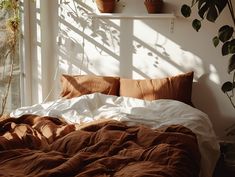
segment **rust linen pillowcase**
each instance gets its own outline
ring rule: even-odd
[[[191,98],[192,89],[193,77],[194,73],[193,72],[189,72],[187,73],[174,76],[158,79],[151,79],[137,80],[121,78],[120,81],[120,90],[119,92],[120,96],[124,96],[137,98],[146,100],[167,99],[172,99],[180,101],[190,105],[192,105]]]
[[[63,74],[61,77],[61,97],[67,98],[67,99],[93,93],[97,92],[110,95],[118,95],[119,93],[119,87],[120,83],[119,81],[119,77],[102,76],[88,75],[69,75]]]

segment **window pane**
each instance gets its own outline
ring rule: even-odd
[[[2,105],[4,104],[4,98],[6,98],[6,92],[8,88],[11,70],[13,70],[6,103],[5,108],[5,113],[9,113],[12,110],[20,106],[21,101],[20,100],[20,69],[19,52],[18,54],[19,48],[19,44],[16,45],[16,53],[15,55],[9,54],[8,56],[9,50],[9,33],[7,30],[6,24],[6,20],[9,16],[9,13],[3,10],[0,10],[0,112],[1,114],[3,109]],[[13,65],[12,62],[12,58],[13,60]]]

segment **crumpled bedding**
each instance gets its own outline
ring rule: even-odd
[[[200,173],[200,177],[211,177],[217,161],[219,157],[219,145],[210,120],[206,114],[199,110],[181,102],[173,100],[168,100],[164,99],[151,101],[147,101],[133,98],[112,96],[98,93],[86,95],[70,99],[60,99],[45,103],[33,105],[34,106],[24,107],[20,108],[11,113],[11,117],[19,117],[25,114],[33,114],[41,116],[48,116],[61,118],[66,122],[70,124],[76,123],[77,124],[82,125],[99,120],[111,119],[126,123],[128,125],[137,125],[142,124],[154,129],[164,126],[175,125],[181,125],[191,130],[196,135],[201,156]]]
[[[69,124],[60,119],[48,116],[24,115],[17,119],[13,118],[9,118],[0,122],[0,176],[13,177],[70,177],[74,176],[81,177],[101,176],[124,177],[145,177],[149,176],[154,177],[198,177],[200,170],[200,153],[195,134],[187,128],[181,125],[174,125],[166,126],[156,129],[152,129],[144,125],[137,125],[129,126],[125,123],[114,120],[107,120],[83,126],[76,124]]]

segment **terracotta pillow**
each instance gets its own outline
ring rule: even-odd
[[[146,100],[167,99],[172,99],[180,101],[190,105],[192,105],[191,100],[192,85],[193,79],[193,72],[189,72],[189,73],[177,75],[177,76],[170,77],[159,79],[154,79],[136,80],[120,78],[120,96],[124,96],[137,98]]]
[[[71,98],[80,96],[85,94],[89,94],[97,92],[110,95],[118,95],[119,93],[119,77],[100,76],[88,75],[67,75],[63,74],[61,77],[61,87],[62,85],[61,97],[67,98]]]

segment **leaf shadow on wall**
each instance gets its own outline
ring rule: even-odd
[[[116,69],[116,75],[120,75],[124,77],[132,77],[133,73],[134,72],[144,78],[150,78],[147,74],[137,67],[133,65],[133,56],[140,51],[147,58],[152,57],[152,66],[157,68],[159,63],[158,58],[168,58],[167,52],[162,46],[157,44],[152,46],[133,35],[133,29],[134,27],[132,22],[128,23],[123,23],[121,20],[116,23],[109,19],[105,19],[93,18],[89,14],[93,13],[94,9],[93,9],[85,3],[77,0],[70,3],[62,4],[60,5],[61,11],[59,17],[60,28],[59,29],[59,35],[62,41],[67,41],[62,43],[59,50],[61,58],[60,62],[70,64],[66,72],[72,72],[75,65],[86,74],[106,74],[99,70],[103,64],[102,60],[104,61],[109,59],[116,63],[120,63]],[[90,59],[91,53],[93,53],[96,58],[95,62]],[[95,73],[90,68],[94,70],[94,66],[97,70]],[[159,48],[165,52],[158,52]]]
[[[228,122],[233,118],[224,116],[221,112],[218,103],[218,95],[220,95],[220,86],[216,83],[210,80],[208,73],[212,73],[210,68],[211,62],[215,66],[219,76],[224,72],[222,68],[217,67],[218,62],[211,60],[218,55],[205,52],[204,46],[210,46],[210,43],[205,44],[204,36],[196,36],[190,26],[185,19],[179,18],[176,19],[173,33],[169,33],[169,26],[165,26],[169,21],[162,22],[164,25],[160,25],[156,21],[148,20],[143,20],[143,24],[151,31],[154,31],[156,35],[151,37],[156,39],[155,43],[150,44],[143,38],[138,37],[138,35],[134,34],[136,27],[136,23],[129,19],[121,20],[112,20],[108,19],[92,18],[89,14],[94,13],[94,9],[84,1],[75,0],[60,4],[59,25],[59,37],[62,41],[59,47],[59,61],[62,67],[62,72],[73,73],[80,73],[104,75],[117,75],[123,77],[133,78],[134,74],[146,78],[156,76],[160,73],[163,75],[170,75],[174,72],[186,72],[194,69],[196,82],[193,85],[193,100],[196,107],[206,112],[212,120],[213,124],[216,128],[220,126],[221,122]],[[136,64],[137,62],[133,56],[137,54],[143,58],[151,58],[151,60],[144,59],[141,65]],[[196,56],[190,57],[194,59],[188,59],[188,53]],[[164,66],[164,64],[171,66],[172,70]],[[154,69],[152,76],[148,73]],[[143,34],[148,31],[143,30]],[[173,55],[176,50],[177,55]],[[162,37],[165,39],[160,42]],[[202,40],[204,44],[200,45]],[[169,46],[174,43],[173,47]],[[217,133],[222,135],[222,132]],[[193,35],[193,41],[191,38]]]
[[[177,44],[182,52],[182,53],[190,53],[195,56],[191,59],[189,63],[194,63],[193,65],[191,64],[187,65],[187,61],[181,65],[178,64],[177,56],[176,59],[169,57],[167,62],[168,62],[180,69],[182,71],[186,70],[191,69],[195,72],[195,80],[193,84],[193,89],[192,96],[193,102],[197,108],[207,113],[212,122],[215,129],[217,135],[224,138],[225,133],[225,129],[235,121],[233,116],[226,113],[235,113],[227,98],[225,94],[221,91],[221,87],[220,83],[222,82],[223,78],[222,76],[226,74],[226,70],[223,70],[227,67],[220,67],[224,65],[222,60],[218,56],[222,57],[219,50],[213,47],[210,35],[213,35],[217,33],[216,29],[213,25],[215,24],[208,24],[209,28],[205,28],[199,33],[195,32],[187,20],[181,17],[177,17],[175,21],[174,32],[171,34],[167,33],[164,27],[157,27],[158,32],[165,36],[169,40]],[[156,30],[156,26],[150,23],[146,24]],[[185,58],[184,54],[180,57]],[[215,76],[217,78],[211,78]]]

